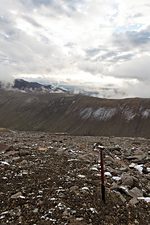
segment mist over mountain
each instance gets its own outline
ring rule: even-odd
[[[79,94],[101,98],[122,98],[126,96],[126,93],[117,89],[118,88],[111,87],[107,88],[101,87],[96,87],[89,84],[87,85],[67,83],[68,82],[61,82],[51,81],[53,82],[46,81],[42,79],[21,79],[17,78],[19,79],[14,79],[14,81],[12,82],[0,82],[0,88],[6,89],[10,89],[15,90],[13,89],[20,91],[25,91],[27,92],[32,91],[55,93],[63,93],[65,92],[75,94]]]
[[[12,82],[14,83],[4,82],[0,81],[0,88],[6,90],[22,91],[25,92],[41,92],[58,93],[62,93],[69,92],[68,90],[62,87],[54,85],[48,84],[42,84],[38,82],[32,82],[22,79],[16,79]]]

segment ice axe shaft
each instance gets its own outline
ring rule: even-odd
[[[101,173],[101,188],[102,200],[105,204],[105,186],[104,179],[105,181],[104,176],[104,165],[103,152],[103,148],[100,148],[100,159]]]

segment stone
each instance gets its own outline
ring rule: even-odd
[[[110,188],[122,194],[124,194],[128,196],[129,196],[128,189],[127,187],[121,186],[116,185],[116,187]]]
[[[82,221],[84,219],[81,217],[76,218],[77,221]]]
[[[38,150],[41,151],[47,151],[49,149],[46,147],[39,147]]]
[[[63,213],[63,217],[65,218],[70,216],[70,212],[66,209],[65,210]]]
[[[112,185],[111,190],[113,190],[118,189],[118,187],[117,183],[113,182]]]
[[[129,202],[129,204],[134,205],[135,205],[140,201],[136,198],[132,198]]]
[[[0,143],[0,152],[5,152],[11,150],[12,150],[12,146],[7,145],[2,143]]]
[[[30,155],[30,152],[27,150],[22,149],[19,151],[19,155],[22,156]]]
[[[21,215],[18,219],[19,220],[19,224],[22,224],[23,218]]]
[[[27,160],[23,160],[20,162],[20,166],[25,166],[29,163],[28,162]]]
[[[127,187],[131,188],[135,186],[137,186],[138,182],[138,179],[133,176],[131,176],[128,174],[123,174],[121,178],[122,184],[123,186],[127,186]]]
[[[25,198],[22,194],[21,192],[19,192],[15,193],[15,194],[11,196],[11,199],[23,198],[24,199]]]
[[[129,192],[128,192],[130,196],[134,198],[143,197],[143,192],[139,189],[136,187],[132,188],[134,189],[129,190]]]
[[[72,186],[71,188],[70,186],[70,191],[75,192],[80,189],[79,188],[78,186]]]
[[[134,222],[135,225],[138,224],[139,224],[139,222],[136,218]]]
[[[36,208],[32,211],[35,213],[38,213],[38,208]]]
[[[128,167],[122,167],[121,166],[120,171],[124,172],[128,172]]]
[[[149,172],[147,168],[148,167],[143,166],[142,172],[145,174],[148,174]]]
[[[120,198],[123,203],[127,202],[126,201],[126,200],[122,194],[120,193],[118,193]]]
[[[129,168],[133,169],[136,165],[135,163],[131,163],[129,166]]]

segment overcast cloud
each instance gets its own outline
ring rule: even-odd
[[[132,97],[136,96],[145,97],[150,97],[150,21],[150,5],[149,0],[104,0],[28,0],[0,0],[0,79],[10,81],[16,77],[20,77],[35,80],[40,80],[52,82],[56,81],[74,84],[89,88],[101,92],[101,89],[107,88],[109,97],[122,97],[122,93],[124,93],[123,97]],[[114,88],[117,92],[108,92]]]

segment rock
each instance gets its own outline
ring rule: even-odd
[[[121,178],[122,184],[123,186],[127,186],[127,187],[131,188],[137,185],[138,183],[138,179],[133,176],[131,176],[127,174],[123,174]]]
[[[138,200],[142,200],[148,203],[150,203],[150,197],[138,197]]]
[[[77,217],[76,219],[70,218],[70,220],[69,225],[86,225],[88,224],[83,221],[85,219],[81,217]]]
[[[0,144],[0,152],[5,152],[11,150],[12,150],[12,146],[1,143]]]
[[[116,181],[117,182],[121,180],[121,177],[117,176],[112,176],[112,179]]]
[[[24,199],[25,198],[22,194],[21,192],[18,192],[11,196],[11,199],[15,199],[20,198]]]
[[[119,185],[118,187],[117,183],[113,182],[112,185],[111,190],[115,190],[118,189]]]
[[[23,217],[21,216],[17,219],[19,220],[19,224],[22,224]]]
[[[81,174],[80,175],[79,173],[78,178],[86,178],[86,176]]]
[[[4,133],[2,132],[6,133],[4,132],[10,132],[12,131],[6,128],[0,128],[0,132]]]
[[[129,157],[124,157],[128,160],[129,160],[133,161],[137,159],[136,156],[127,156]]]
[[[143,197],[143,192],[139,189],[136,187],[132,188],[134,189],[129,190],[129,192],[128,192],[130,196],[134,198]]]
[[[108,164],[111,162],[111,163],[115,163],[115,159],[114,161],[113,157],[109,156],[108,155],[105,159],[105,163]]]
[[[139,223],[140,222],[136,219],[135,218],[134,223],[136,225],[137,224],[138,225]]]
[[[129,168],[133,169],[136,165],[135,163],[131,163],[129,166]]]
[[[118,176],[119,172],[119,171],[110,167],[108,168],[109,172],[113,175],[111,176]]]
[[[77,221],[82,221],[84,219],[81,217],[76,218]]]
[[[135,205],[140,201],[136,198],[132,198],[129,202],[129,204],[134,205]]]
[[[121,166],[120,171],[124,172],[128,172],[128,167],[122,167]]]
[[[20,166],[25,166],[29,163],[28,162],[27,160],[23,160],[20,162]]]
[[[114,151],[116,151],[120,152],[121,151],[121,147],[118,145],[114,146],[116,147],[111,147],[107,149],[112,152]]]
[[[12,161],[16,161],[20,160],[20,157],[18,156],[14,157],[12,157]]]
[[[147,189],[150,194],[150,180],[147,185]]]
[[[38,208],[36,208],[32,211],[35,213],[38,213]]]
[[[71,187],[70,188],[71,193],[72,192],[76,192],[78,190],[79,192],[79,187],[77,186],[73,186]]]
[[[65,218],[70,216],[70,212],[66,209],[65,210],[63,213],[63,217]]]
[[[39,147],[38,150],[41,151],[47,151],[49,149],[46,147]]]
[[[146,156],[146,155],[143,151],[139,150],[137,151],[132,155],[127,157],[126,158],[126,159],[131,160],[134,162],[139,162],[147,157]]]
[[[45,204],[44,203],[42,200],[38,200],[37,205],[41,207]]]
[[[112,177],[112,174],[110,172],[106,172],[103,174],[107,177]]]
[[[90,190],[88,187],[82,187],[80,191],[83,193],[87,193],[91,191]]]
[[[148,174],[149,172],[147,168],[148,167],[143,166],[142,172],[145,174]]]
[[[123,195],[119,192],[116,192],[122,202],[125,203],[126,201],[126,200]]]
[[[113,188],[114,190],[120,192],[121,194],[125,194],[125,195],[129,196],[128,189],[127,187],[121,186],[117,186]]]
[[[28,175],[28,171],[27,170],[23,170],[22,173],[22,175]]]
[[[3,165],[10,166],[10,164],[9,163],[5,161],[1,161],[0,163]]]
[[[140,155],[135,155],[134,163],[135,162],[139,162],[146,158],[146,155],[144,153]]]
[[[139,173],[143,174],[142,173],[143,169],[143,164],[139,164],[134,167],[134,168],[139,171]]]
[[[18,151],[14,150],[10,150],[5,152],[5,157],[13,156],[18,154]]]
[[[23,150],[22,148],[19,152],[19,155],[22,156],[30,155],[30,152],[27,150]]]

